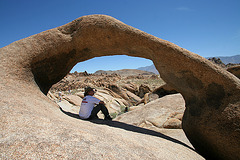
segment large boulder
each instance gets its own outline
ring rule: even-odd
[[[0,80],[1,132],[1,155],[8,159],[21,158],[31,158],[35,157],[52,159],[56,158],[83,159],[97,159],[102,156],[111,159],[120,155],[125,159],[132,158],[139,159],[141,154],[141,159],[173,159],[173,154],[178,153],[178,159],[186,159],[190,151],[182,147],[175,147],[170,140],[164,146],[159,139],[110,128],[103,126],[97,126],[88,122],[84,122],[65,116],[46,95],[53,84],[62,79],[77,63],[96,57],[110,55],[126,55],[151,59],[154,63],[163,80],[182,94],[186,103],[186,108],[182,122],[183,128],[188,138],[198,152],[207,158],[218,159],[240,159],[239,149],[240,145],[239,140],[240,134],[239,130],[240,124],[240,80],[235,76],[210,62],[204,58],[195,54],[172,43],[153,36],[125,24],[109,16],[101,15],[91,15],[81,17],[65,25],[20,40],[0,49]],[[188,159],[196,159],[195,155]]]
[[[134,105],[139,103],[142,99],[133,93],[129,91],[126,91],[126,93],[132,105],[133,104]]]
[[[129,102],[131,101],[125,90],[122,89],[122,88],[115,84],[108,84],[107,88],[110,90],[111,90],[110,93],[110,95],[113,91],[115,95],[118,95],[115,97],[119,97],[119,96]]]
[[[158,95],[159,97],[163,97],[163,96],[171,94],[175,94],[179,92],[175,91],[177,90],[175,89],[168,84],[165,84],[153,90],[153,93]]]
[[[123,86],[122,87],[135,94],[139,93],[138,92],[138,88],[136,84],[132,83],[126,83],[128,84],[123,84]]]
[[[181,125],[181,121],[185,108],[185,103],[183,97],[179,94],[175,94],[173,95],[169,95],[158,99],[148,103],[145,105],[139,106],[138,108],[117,117],[116,120],[122,122],[129,124],[134,125],[148,129],[161,128],[169,128],[173,129],[178,128],[182,128]],[[147,124],[149,125],[144,125]]]

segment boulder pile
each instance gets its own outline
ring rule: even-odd
[[[216,64],[221,67],[225,69],[236,76],[236,77],[240,78],[240,64],[235,64],[231,63],[225,64],[222,62],[220,58],[218,58],[212,57],[214,58],[209,58],[208,60],[214,63],[215,64]]]
[[[100,99],[104,101],[112,116],[115,118],[116,116],[135,108],[139,105],[143,103],[145,104],[158,98],[165,95],[167,91],[165,93],[162,87],[154,88],[155,86],[164,85],[164,81],[157,75],[143,73],[145,74],[123,76],[115,73],[107,74],[95,74],[89,74],[86,72],[73,72],[75,73],[70,73],[66,76],[60,81],[54,85],[52,87],[48,93],[48,97],[59,104],[60,107],[63,102],[61,101],[67,101],[70,106],[69,107],[75,108],[76,114],[79,109],[83,96],[84,92],[84,88],[88,86],[95,87],[97,90],[95,97]],[[152,90],[157,90],[158,88],[162,88],[162,93],[153,93]],[[99,115],[100,118],[104,115]],[[58,93],[61,92],[61,95]],[[140,79],[137,77],[141,77]]]

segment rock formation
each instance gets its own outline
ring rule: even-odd
[[[207,59],[209,60],[215,64],[218,64],[216,65],[223,67],[221,68],[225,68],[225,69],[239,78],[240,76],[240,64],[237,64],[229,63],[225,65],[221,60],[220,58],[216,58],[215,57]]]
[[[227,69],[227,71],[231,72],[233,74],[239,78],[240,80],[240,65],[235,65],[237,66],[232,66]]]
[[[146,85],[142,84],[139,88],[139,91],[138,96],[142,98],[143,98],[145,94],[151,92],[150,88]]]
[[[173,94],[177,93],[177,91],[173,88],[167,84],[163,85],[157,88],[153,91],[153,93],[159,95],[157,96],[162,97],[166,95]]]
[[[220,58],[212,57],[213,58],[209,58],[208,60],[218,65],[219,66],[220,66],[224,68],[227,66],[222,62]]]
[[[65,25],[20,40],[0,49],[0,91],[1,121],[1,154],[3,158],[30,158],[35,157],[46,158],[92,159],[103,156],[108,158],[119,157],[119,150],[126,154],[122,157],[130,156],[134,159],[139,159],[140,155],[142,159],[152,158],[161,159],[174,159],[171,151],[162,153],[160,148],[167,145],[162,144],[154,138],[147,136],[147,142],[137,142],[144,139],[143,135],[136,135],[138,141],[134,137],[134,133],[129,133],[128,139],[124,136],[125,131],[120,133],[113,129],[105,128],[95,125],[89,125],[90,122],[81,122],[71,117],[63,116],[62,112],[58,110],[55,104],[48,99],[46,95],[51,86],[63,78],[76,63],[96,57],[110,55],[126,55],[146,58],[152,60],[164,81],[182,94],[186,103],[186,108],[183,118],[183,129],[188,138],[197,151],[206,158],[219,159],[240,159],[239,147],[240,125],[240,80],[232,74],[213,64],[204,58],[174,44],[148,34],[125,24],[109,16],[101,15],[90,15],[81,17]],[[109,146],[105,139],[111,140],[112,135],[122,134],[116,139],[122,142],[115,146]],[[152,141],[156,146],[155,153],[150,154],[149,149]],[[186,158],[190,150],[177,155],[182,159]],[[124,146],[126,140],[131,140],[132,147]],[[98,140],[93,137],[86,135],[98,135]],[[102,153],[98,153],[97,147],[101,147]],[[127,149],[134,149],[131,154]],[[96,144],[90,147],[91,142]],[[195,156],[188,159],[197,159]],[[97,134],[95,128],[99,128]],[[110,135],[105,135],[106,131]]]
[[[157,131],[160,128],[169,128],[173,129],[174,128],[178,129],[182,128],[181,125],[181,121],[183,113],[185,109],[185,103],[183,97],[179,94],[175,94],[173,95],[169,95],[162,98],[160,98],[149,103],[145,105],[139,106],[137,108],[130,112],[121,115],[116,118],[117,121],[123,122],[125,123],[134,125],[148,129],[153,129]]]

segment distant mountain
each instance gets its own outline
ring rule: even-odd
[[[240,55],[237,55],[233,56],[219,56],[215,58],[220,58],[223,63],[226,64],[232,63],[235,64],[239,64],[240,62]],[[214,57],[209,57],[206,59],[212,58]]]
[[[220,58],[223,63],[226,64],[232,63],[235,64],[239,64],[240,62],[240,55],[237,55],[233,56],[219,56],[215,58]],[[149,66],[137,68],[137,70],[141,70],[156,73],[154,74],[159,74],[159,73],[155,67],[154,65],[151,65]],[[214,57],[207,57],[207,59],[212,58]]]
[[[155,74],[159,74],[159,73],[155,67],[154,65],[151,65],[149,66],[137,68],[137,70],[141,70],[155,73]]]
[[[155,67],[153,63],[152,65],[138,68],[136,69],[125,69],[113,71],[107,71],[99,70],[94,73],[95,74],[113,74],[115,73],[121,75],[121,76],[136,75],[143,74],[147,75],[152,74],[159,74],[159,73]],[[240,55],[236,55],[234,56],[216,56],[216,58],[220,58],[223,63],[226,64],[232,63],[235,64],[239,64],[240,62]],[[206,57],[206,59],[212,58],[214,57]]]
[[[124,69],[120,70],[110,71],[99,70],[94,73],[94,74],[99,75],[104,74],[108,75],[113,74],[118,74],[122,76],[126,76],[137,75],[150,75],[154,74],[154,73],[147,71],[135,69]]]
[[[222,62],[226,64],[231,63],[237,64],[240,63],[240,55],[234,55],[236,56],[226,57],[217,57],[219,58],[223,61]]]

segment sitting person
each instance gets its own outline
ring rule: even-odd
[[[95,118],[99,118],[97,117],[97,113],[101,110],[105,117],[104,119],[107,120],[112,120],[112,119],[109,114],[108,110],[105,105],[104,102],[92,96],[95,94],[94,88],[88,87],[85,89],[84,97],[82,101],[79,113],[80,118],[86,120],[90,120]]]

